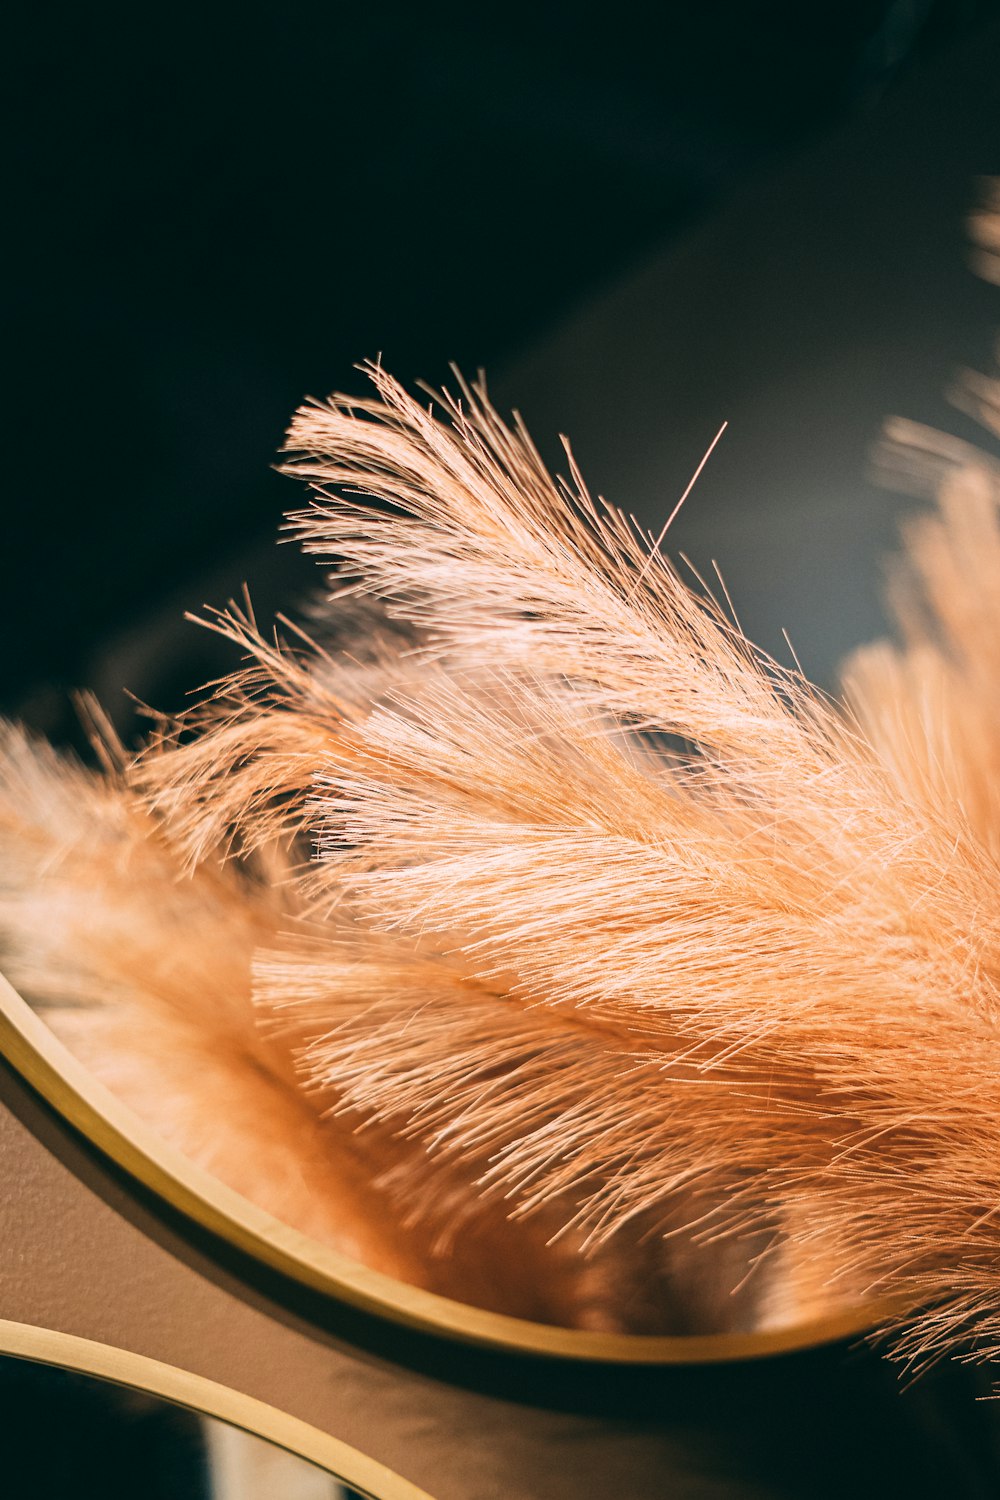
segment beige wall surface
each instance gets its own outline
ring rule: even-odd
[[[387,1464],[443,1500],[499,1496],[569,1497],[596,1475],[609,1494],[660,1495],[663,1478],[677,1465],[676,1441],[658,1424],[533,1408],[504,1397],[462,1389],[428,1373],[427,1366],[496,1366],[491,1383],[505,1385],[503,1360],[470,1358],[430,1342],[416,1351],[419,1368],[408,1368],[337,1336],[337,1309],[296,1308],[304,1299],[291,1288],[284,1302],[273,1298],[266,1274],[245,1280],[228,1264],[226,1248],[213,1245],[153,1203],[68,1129],[5,1066],[0,1077],[0,1315],[133,1350],[227,1384],[303,1418]],[[512,1384],[530,1398],[560,1397],[552,1367],[536,1366],[533,1375],[516,1374]],[[381,1341],[355,1326],[357,1317],[343,1309],[342,1318],[367,1345]],[[581,1394],[583,1406],[601,1405],[600,1379]],[[407,1336],[391,1328],[380,1336],[390,1349]],[[471,1372],[491,1384],[489,1368]]]
[[[970,1456],[940,1424],[940,1383],[928,1382],[901,1398],[889,1368],[867,1351],[837,1347],[748,1364],[701,1368],[606,1370],[480,1353],[378,1323],[296,1288],[243,1260],[148,1196],[56,1117],[6,1065],[0,1065],[0,1316],[86,1337],[156,1358],[228,1385],[292,1413],[367,1453],[443,1500],[562,1500],[582,1496],[634,1497],[833,1496],[857,1490],[858,1479],[905,1486],[884,1493],[941,1494],[946,1472],[962,1495],[961,1473]],[[975,1422],[973,1375],[960,1371],[958,1399]]]

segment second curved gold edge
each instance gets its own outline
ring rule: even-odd
[[[427,1493],[339,1439],[257,1399],[193,1373],[136,1353],[59,1331],[0,1319],[0,1355],[23,1359],[95,1377],[150,1394],[227,1423],[321,1467],[359,1492],[384,1500],[431,1500]]]

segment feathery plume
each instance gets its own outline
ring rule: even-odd
[[[954,1347],[992,1355],[1000,1337],[1000,1085],[994,1059],[1000,1021],[1000,725],[990,690],[1000,666],[1000,487],[995,466],[967,447],[897,424],[894,454],[940,495],[936,512],[911,525],[889,591],[901,643],[867,648],[847,666],[843,706],[756,650],[705,587],[690,586],[624,515],[589,494],[569,457],[570,484],[553,481],[519,421],[506,427],[477,386],[425,408],[376,365],[373,398],[310,404],[292,422],[287,470],[313,484],[313,499],[289,526],[329,570],[329,598],[310,624],[267,639],[235,605],[208,621],[243,652],[246,664],[117,777],[101,779],[58,765],[11,730],[3,758],[4,927],[15,981],[61,1005],[57,1024],[128,1092],[148,1094],[147,1038],[156,1038],[164,1128],[216,1141],[218,1171],[230,1181],[241,1129],[268,1135],[281,1167],[242,1190],[312,1233],[419,1284],[555,1322],[646,1331],[710,1327],[774,1326],[877,1291],[913,1308],[897,1347],[917,1362]],[[1000,404],[982,377],[966,387],[984,421]],[[246,1101],[225,1121],[216,1100]],[[211,1097],[194,1076],[220,1077]],[[55,902],[74,916],[54,927]]]
[[[139,766],[143,789],[189,859],[209,840],[258,837],[260,787],[286,789],[280,815],[315,854],[294,878],[314,920],[339,913],[456,975],[433,999],[406,991],[368,1008],[335,982],[323,998],[292,962],[257,961],[258,1004],[287,1016],[307,1002],[315,1032],[300,1055],[307,1081],[337,1087],[352,1106],[467,1173],[480,1192],[506,1194],[517,1217],[555,1210],[592,1245],[613,1244],[632,1224],[663,1235],[688,1222],[704,1240],[752,1231],[808,1306],[822,1285],[936,1301],[934,1329],[964,1327],[997,1275],[990,1211],[997,1087],[990,1061],[1000,943],[994,850],[952,787],[910,774],[918,744],[873,733],[873,707],[892,698],[861,690],[853,718],[754,650],[711,598],[691,590],[620,514],[552,483],[522,430],[507,430],[476,389],[435,416],[375,368],[376,400],[305,408],[291,428],[292,468],[317,484],[313,505],[291,522],[310,549],[336,565],[331,589],[372,598],[414,637],[410,651],[383,662],[381,684],[335,698],[338,666],[263,642],[237,614],[216,621],[253,656],[248,677],[207,706],[204,736]],[[941,519],[951,547],[970,510]]]

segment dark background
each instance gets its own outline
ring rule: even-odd
[[[295,491],[270,470],[288,418],[302,396],[357,385],[353,362],[378,353],[401,378],[441,380],[451,359],[470,370],[482,365],[515,401],[520,362],[649,260],[714,221],[734,195],[778,179],[818,145],[859,120],[877,134],[886,102],[995,45],[996,4],[964,0],[799,0],[797,4],[527,5],[209,6],[200,17],[172,7],[60,7],[18,19],[8,35],[10,129],[7,362],[11,380],[1,591],[5,656],[0,704],[58,735],[72,732],[66,689],[95,684],[120,715],[123,685],[169,709],[216,664],[207,636],[173,626],[184,608],[226,597],[248,575],[264,614],[312,577],[269,542]],[[678,475],[693,468],[725,396],[699,377],[709,431],[693,426],[677,445]],[[713,289],[687,283],[703,337],[726,338]],[[543,439],[557,419],[526,374]],[[722,276],[742,255],[731,234],[722,247]],[[914,143],[913,162],[943,149],[938,128],[933,142]],[[951,86],[957,120],[963,99],[960,66]]]

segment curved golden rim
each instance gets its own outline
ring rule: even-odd
[[[174,1404],[223,1421],[325,1469],[344,1484],[371,1495],[376,1500],[431,1500],[427,1493],[344,1442],[261,1401],[200,1376],[138,1354],[65,1333],[0,1319],[0,1353],[97,1377],[162,1398]]]
[[[595,1332],[562,1328],[483,1310],[395,1280],[318,1243],[281,1222],[192,1163],[162,1139],[88,1072],[6,980],[0,975],[0,1052],[43,1098],[119,1166],[193,1221],[274,1269],[308,1287],[368,1313],[423,1332],[446,1336],[470,1344],[524,1354],[623,1364],[694,1364],[744,1360],[802,1349],[864,1333],[898,1309],[874,1302],[787,1328],[747,1333],[671,1336]]]

